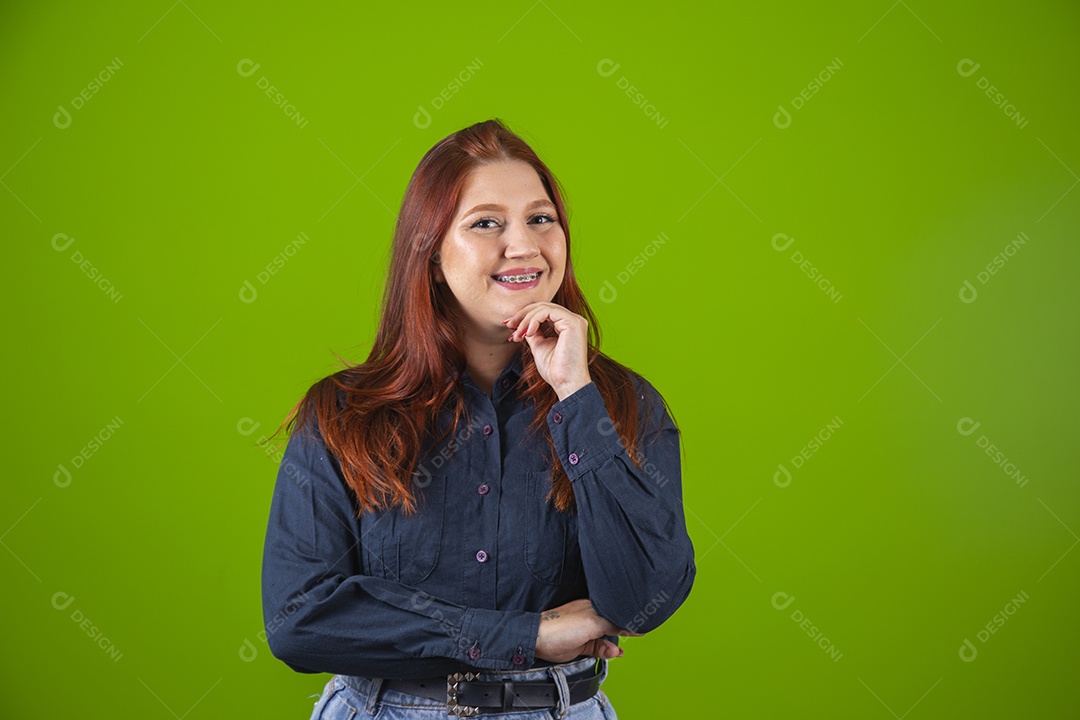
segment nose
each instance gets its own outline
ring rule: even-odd
[[[513,223],[504,236],[506,240],[505,256],[516,258],[531,258],[539,255],[539,245],[524,223]]]

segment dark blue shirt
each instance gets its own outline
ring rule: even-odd
[[[435,447],[428,443],[413,479],[420,512],[408,517],[397,508],[355,516],[355,495],[345,482],[337,460],[326,449],[315,423],[292,430],[278,471],[265,542],[262,575],[263,610],[268,644],[273,654],[296,671],[392,678],[416,678],[472,670],[503,671],[551,665],[534,655],[541,611],[587,596],[599,614],[618,626],[641,634],[653,630],[673,614],[689,594],[697,570],[683,512],[678,431],[653,386],[637,375],[640,420],[652,415],[638,436],[652,441],[642,449],[639,470],[623,446],[594,382],[556,403],[547,416],[547,426],[576,496],[575,514],[561,513],[544,500],[551,485],[543,437],[525,440],[535,406],[516,391],[522,364],[518,352],[496,380],[490,397],[465,372],[460,381],[471,420]]]

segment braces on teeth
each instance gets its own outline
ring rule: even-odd
[[[533,274],[509,276],[496,276],[496,280],[502,282],[517,283],[530,282],[537,279],[539,277],[539,273],[531,273]]]

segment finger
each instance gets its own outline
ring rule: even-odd
[[[518,340],[522,339],[528,335],[535,334],[531,330],[536,318],[546,312],[546,308],[536,308],[531,310],[521,317],[513,334],[514,339]]]
[[[601,644],[595,657],[610,658],[622,656],[624,653],[623,649],[609,641],[602,639],[598,641]]]

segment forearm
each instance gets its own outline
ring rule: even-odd
[[[643,411],[650,406],[652,421],[639,435],[647,440],[634,462],[621,442],[596,386],[589,385],[555,405],[548,421],[562,463],[573,484],[578,515],[578,538],[591,600],[599,613],[618,626],[636,633],[649,632],[670,617],[688,596],[696,574],[693,546],[686,530],[682,502],[678,431],[662,407],[658,394],[648,386],[643,388]]]

